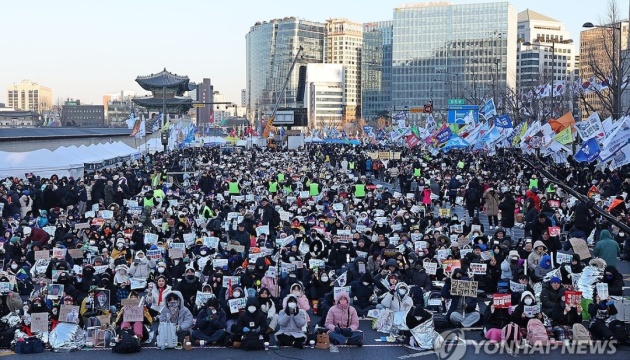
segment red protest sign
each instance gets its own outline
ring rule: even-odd
[[[509,308],[511,305],[511,294],[493,294],[493,304],[495,308]]]
[[[578,291],[565,291],[565,303],[571,307],[575,307],[581,304],[582,294],[582,292]]]

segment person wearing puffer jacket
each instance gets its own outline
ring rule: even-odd
[[[344,292],[340,293],[335,305],[330,308],[327,314],[325,322],[325,327],[330,331],[328,332],[331,343],[337,345],[352,345],[363,346],[363,331],[358,331],[359,325],[358,316],[356,310],[350,306],[349,295]]]
[[[553,268],[551,262],[551,258],[548,254],[544,254],[546,255],[543,255],[538,265],[535,270],[535,281],[542,280],[545,276],[548,273],[553,270]]]
[[[527,262],[528,268],[530,272],[534,271],[538,265],[543,255],[547,252],[547,248],[542,241],[539,240],[534,243],[533,251],[528,255]]]
[[[171,286],[167,285],[166,276],[160,275],[156,278],[155,283],[150,283],[148,286],[146,299],[147,306],[150,310],[151,314],[155,316],[160,313],[166,304],[166,297],[172,290]]]
[[[297,298],[299,308],[305,311],[310,311],[310,306],[309,301],[305,294],[304,295],[303,286],[301,282],[297,282],[291,285],[291,290],[290,294],[283,299],[282,306],[283,308],[287,308],[286,307],[287,300],[289,295],[293,295]]]
[[[155,261],[152,259],[148,259],[143,251],[137,251],[133,262],[129,270],[129,274],[131,278],[142,280],[147,280],[151,274],[151,269],[155,267]]]
[[[173,291],[166,296],[166,305],[159,314],[159,319],[160,323],[173,323],[176,327],[176,334],[179,342],[182,343],[186,336],[190,336],[190,332],[194,324],[194,318],[192,314],[184,305],[184,300],[181,294],[177,291]]]
[[[400,282],[396,284],[395,288],[385,295],[381,302],[376,308],[383,309],[387,309],[393,312],[404,311],[410,310],[413,306],[413,300],[409,294],[409,288],[407,284],[403,282]]]
[[[292,294],[285,297],[286,305],[279,313],[278,318],[278,324],[279,328],[276,334],[276,338],[279,345],[284,346],[291,346],[302,349],[306,339],[306,335],[303,329],[307,322],[307,316],[306,312],[298,307],[298,298]]]

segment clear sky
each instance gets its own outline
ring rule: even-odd
[[[8,85],[29,79],[52,88],[55,104],[58,98],[80,99],[86,103],[101,103],[103,94],[122,90],[143,91],[134,81],[137,75],[146,75],[160,71],[165,67],[174,73],[187,75],[197,83],[205,76],[211,79],[215,89],[226,95],[226,100],[240,103],[240,90],[245,88],[245,35],[255,22],[291,16],[317,21],[338,17],[360,22],[367,22],[393,19],[393,8],[412,1],[374,0],[225,0],[108,0],[104,1],[78,0],[22,0],[3,3],[0,25],[0,102],[6,102]],[[596,23],[606,15],[607,0],[514,0],[510,3],[520,12],[527,8],[564,22],[574,40],[578,40],[582,23],[589,21]],[[627,18],[629,0],[617,0],[622,14]],[[450,3],[470,3],[493,2],[493,0],[451,0]]]

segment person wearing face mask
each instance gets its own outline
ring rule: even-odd
[[[470,327],[477,323],[481,318],[481,316],[477,309],[478,304],[477,303],[478,299],[475,297],[466,297],[455,295],[451,295],[451,280],[469,280],[462,269],[455,269],[452,275],[452,278],[447,278],[444,285],[441,290],[442,299],[451,299],[449,309],[448,307],[446,317],[451,323],[465,327]]]
[[[301,282],[297,282],[290,286],[290,294],[286,296],[283,300],[282,305],[283,308],[286,307],[286,303],[289,295],[293,295],[298,301],[299,308],[305,311],[310,311],[310,306],[309,301],[305,294],[304,295],[304,290],[303,286]]]
[[[191,334],[192,338],[197,341],[202,340],[211,345],[222,344],[227,334],[225,330],[227,325],[227,317],[225,312],[219,305],[219,300],[215,297],[211,297],[206,303],[204,308],[198,314],[194,329]]]
[[[129,265],[130,261],[131,263],[132,255],[130,250],[126,248],[126,246],[124,238],[118,238],[115,243],[115,246],[111,253],[112,260],[113,259],[115,259],[124,258],[125,260]]]
[[[286,305],[282,311],[281,310],[278,316],[278,330],[276,333],[276,338],[279,345],[284,346],[292,346],[301,349],[304,347],[304,343],[306,339],[306,335],[303,329],[306,327],[307,321],[307,316],[306,312],[298,307],[298,300],[294,295],[289,295],[286,299]]]
[[[325,323],[325,327],[327,328],[331,343],[337,345],[350,345],[363,346],[363,332],[358,330],[359,326],[358,316],[356,311],[350,304],[348,293],[340,293],[337,298],[336,303],[327,313]]]
[[[199,250],[199,254],[195,257],[194,266],[196,270],[201,271],[205,268],[208,262],[212,260],[212,255],[211,257],[210,249],[206,246],[202,246]]]
[[[264,340],[268,342],[269,338],[267,318],[266,314],[260,310],[260,305],[257,298],[253,297],[248,297],[245,309],[246,310],[241,313],[236,322],[231,328],[231,332],[234,334],[233,339],[235,345],[240,342],[244,335],[250,333],[258,334],[263,336]]]
[[[365,317],[369,311],[376,308],[373,304],[378,300],[374,292],[374,288],[372,276],[368,273],[364,273],[361,278],[351,283],[350,282],[351,292],[354,296],[352,306],[357,312],[358,316]]]
[[[147,280],[151,274],[151,269],[155,267],[155,261],[152,259],[148,259],[143,251],[137,251],[134,260],[129,270],[129,276],[135,279],[143,281]]]
[[[266,314],[267,320],[269,327],[270,331],[275,331],[277,324],[278,316],[276,310],[275,299],[271,297],[271,293],[269,289],[263,287],[259,290],[258,299],[260,306],[260,310]]]
[[[200,280],[195,274],[194,268],[190,267],[185,270],[184,278],[176,284],[175,290],[180,292],[185,300],[184,305],[189,308],[193,308],[194,306],[195,297],[198,291],[201,291],[202,287],[202,284]]]
[[[164,261],[160,260],[157,264],[155,270],[152,271],[148,279],[146,280],[149,282],[155,282],[157,277],[160,276],[165,276],[167,280],[167,283],[171,283],[172,279],[169,271],[168,270],[166,263]]]
[[[609,295],[614,296],[622,296],[623,291],[624,283],[623,275],[619,272],[617,268],[609,265],[605,268],[603,277],[601,282],[608,284],[608,289]]]
[[[520,300],[514,308],[511,317],[513,322],[520,326],[519,327],[523,328],[527,328],[527,323],[532,319],[537,319],[542,321],[543,317],[543,313],[539,311],[538,313],[533,314],[533,317],[530,317],[525,313],[524,308],[526,306],[532,306],[536,305],[535,297],[531,291],[525,291],[520,295]]]
[[[184,300],[181,293],[177,291],[173,291],[166,296],[166,306],[162,308],[159,317],[158,316],[160,323],[171,323],[175,324],[176,334],[179,343],[183,342],[185,337],[190,335],[190,330],[192,329],[194,322],[194,318],[191,312],[184,305]]]

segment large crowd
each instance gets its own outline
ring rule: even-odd
[[[394,341],[430,349],[440,342],[438,329],[481,327],[487,340],[501,342],[522,337],[531,341],[579,339],[583,326],[590,339],[627,341],[625,321],[630,319],[621,309],[624,282],[616,264],[628,256],[628,235],[592,210],[593,203],[626,224],[630,177],[624,168],[611,171],[574,163],[541,165],[569,186],[594,200],[591,204],[576,198],[508,152],[490,157],[458,151],[434,154],[406,148],[314,144],[298,150],[226,149],[211,147],[154,153],[98,171],[87,171],[82,178],[29,175],[4,179],[0,184],[2,267],[0,274],[0,347],[9,347],[34,336],[51,348],[135,342],[156,347],[227,346],[255,349],[270,343],[301,348],[312,340],[319,345],[364,345],[359,319],[372,319],[372,327]],[[73,341],[58,341],[69,333]]]

